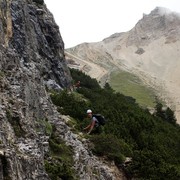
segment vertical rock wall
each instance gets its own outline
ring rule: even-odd
[[[44,153],[47,148],[43,145],[48,141],[48,137],[41,130],[37,130],[37,122],[44,119],[53,114],[53,106],[49,97],[46,91],[46,86],[58,89],[67,88],[70,86],[71,80],[70,74],[64,59],[64,45],[59,32],[59,28],[55,23],[52,14],[47,10],[46,6],[37,3],[30,0],[1,0],[0,3],[0,124],[0,179],[28,180],[33,179],[41,179],[45,180],[49,178],[44,169]]]
[[[64,46],[63,41],[59,32],[59,28],[54,21],[53,17],[44,4],[39,3],[44,1],[22,0],[0,0],[0,125],[0,179],[5,180],[9,179],[14,180],[48,180],[50,179],[45,170],[44,163],[45,155],[49,150],[48,141],[49,137],[46,133],[42,122],[47,121],[51,124],[55,125],[60,137],[66,140],[67,144],[73,146],[75,162],[74,168],[81,179],[116,179],[110,169],[105,165],[97,160],[88,150],[87,146],[78,140],[77,135],[73,134],[67,126],[65,122],[52,103],[46,88],[53,88],[58,90],[68,88],[71,84],[71,77],[64,58]]]

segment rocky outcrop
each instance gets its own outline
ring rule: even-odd
[[[52,89],[59,90],[71,87],[71,76],[65,61],[64,54],[64,44],[59,32],[59,28],[54,21],[52,14],[48,10],[42,0],[2,0],[0,3],[0,124],[0,179],[25,180],[49,180],[50,178],[45,169],[45,157],[49,151],[49,144],[48,140],[50,135],[45,132],[45,128],[43,124],[45,121],[57,128],[58,136],[66,140],[67,144],[72,146],[75,153],[74,155],[75,161],[74,168],[77,174],[80,179],[115,179],[116,175],[107,165],[102,163],[94,156],[89,151],[87,145],[78,139],[77,135],[73,134],[70,129],[66,124],[64,118],[58,112],[52,103],[49,95],[47,89]]]
[[[165,43],[172,43],[177,41],[180,40],[179,38],[180,32],[178,28],[180,24],[180,15],[165,8],[157,7],[148,15],[144,14],[143,17],[130,32],[128,38],[127,42],[127,46],[135,45],[138,46],[143,46],[147,45],[153,41],[154,41],[161,38],[161,37],[165,37],[166,40]]]
[[[53,114],[51,101],[45,89],[47,82],[52,81],[55,83],[53,85],[60,89],[70,86],[71,77],[64,60],[64,45],[60,35],[58,26],[56,25],[50,12],[46,9],[45,5],[41,5],[32,1],[10,0],[2,0],[0,6],[0,29],[1,27],[0,36],[0,80],[1,84],[0,91],[0,117],[1,125],[0,129],[1,171],[1,179],[15,179],[19,180],[28,179],[49,179],[44,167],[44,148],[43,143],[49,141],[44,134],[38,134],[36,127],[36,122],[40,119],[48,118],[49,114]]]
[[[83,138],[82,134],[81,133],[77,134],[75,134],[71,132],[71,128],[66,125],[66,123],[71,119],[67,116],[61,116],[62,121],[59,121],[59,118],[55,119],[54,118],[55,125],[56,123],[57,130],[59,137],[60,137],[65,140],[67,144],[73,148],[74,152],[74,168],[78,175],[79,179],[84,180],[92,180],[90,179],[96,180],[100,180],[98,179],[105,180],[127,180],[126,176],[122,170],[117,168],[115,164],[113,162],[109,162],[101,160],[97,157],[93,155],[91,151],[89,150],[89,146],[90,142],[87,139]]]

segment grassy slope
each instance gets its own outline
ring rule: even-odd
[[[114,90],[123,94],[127,96],[130,96],[136,99],[137,103],[144,107],[154,107],[155,105],[155,96],[152,90],[144,86],[140,79],[136,76],[130,73],[123,71],[118,70],[118,71],[113,72],[110,77],[110,81],[109,83]]]

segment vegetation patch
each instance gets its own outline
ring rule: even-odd
[[[124,140],[118,140],[116,136],[109,134],[102,134],[98,135],[90,136],[90,140],[94,143],[94,146],[92,148],[93,152],[97,155],[101,156],[105,156],[109,159],[114,161],[117,165],[121,164],[124,162],[125,158],[124,154],[131,156],[132,154],[131,150],[125,142],[122,141]]]
[[[40,132],[46,135],[50,136],[52,133],[52,126],[48,120],[49,119],[40,119],[36,121],[36,131],[39,132]]]
[[[24,137],[25,133],[25,132],[22,127],[20,121],[20,119],[18,115],[15,115],[9,110],[6,111],[6,116],[9,122],[13,128],[14,130],[15,135],[18,137]]]
[[[88,101],[81,97],[84,95],[79,95],[78,97],[77,93],[69,93],[65,90],[58,93],[55,93],[51,94],[51,98],[54,104],[59,107],[58,110],[61,114],[67,115],[71,115],[72,117],[76,117],[76,119],[82,120],[84,117],[84,113],[89,106],[91,104]]]
[[[55,133],[57,133],[55,127],[53,127],[53,130],[51,136],[49,140],[50,151],[45,161],[45,167],[46,171],[49,175],[52,180],[65,179],[72,180],[76,180],[77,178],[74,171],[72,167],[73,167],[74,163],[73,158],[73,151],[71,147],[66,145],[64,141]],[[47,158],[50,157],[52,158]]]
[[[107,121],[101,134],[86,135],[85,137],[90,139],[92,144],[90,146],[94,154],[113,160],[114,160],[118,167],[122,167],[121,164],[127,156],[132,159],[131,163],[123,167],[130,179],[180,179],[180,170],[179,166],[180,162],[180,155],[179,151],[180,139],[180,126],[176,122],[173,111],[170,108],[164,109],[162,104],[156,102],[155,111],[152,116],[146,108],[142,108],[132,97],[124,95],[118,92],[113,90],[109,84],[106,84],[103,89],[99,86],[97,81],[91,79],[83,73],[76,70],[71,69],[72,76],[75,82],[81,79],[81,87],[75,92],[87,100],[82,102],[71,93],[64,91],[61,92],[52,97],[54,103],[63,109],[63,113],[67,114],[77,121],[77,126],[74,127],[80,131],[89,123],[89,119],[86,118],[86,110],[90,108],[95,114],[100,113],[104,115]]]
[[[66,123],[71,129],[72,132],[77,133],[79,132],[78,127],[78,123],[74,118],[70,118]]]
[[[155,101],[156,101],[154,92],[145,86],[143,84],[141,80],[136,76],[130,73],[123,71],[122,71],[119,70],[112,73],[110,79],[110,84],[113,89],[118,92],[122,93],[127,96],[130,96],[136,99],[137,103],[144,107],[154,107],[155,105]]]
[[[6,74],[2,71],[0,71],[0,81],[5,75]]]

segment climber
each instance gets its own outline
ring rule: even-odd
[[[74,90],[78,90],[76,89],[80,88],[80,83],[82,82],[78,81],[74,86],[73,84]]]
[[[89,117],[91,120],[90,124],[82,130],[87,131],[87,134],[100,134],[102,131],[102,127],[101,127],[99,122],[97,118],[97,116],[96,118],[94,114],[93,116],[92,110],[88,109],[87,112],[88,119]]]

